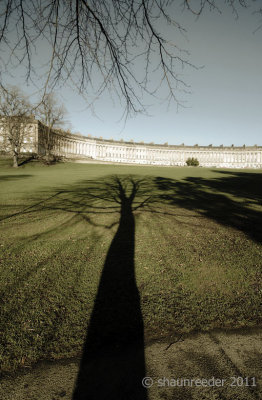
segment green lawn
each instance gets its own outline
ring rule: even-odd
[[[73,356],[80,352],[84,341],[99,285],[100,278],[108,256],[110,246],[115,236],[121,236],[113,256],[129,265],[134,264],[136,285],[139,293],[146,341],[175,334],[221,327],[255,326],[261,323],[262,283],[261,271],[262,205],[262,178],[261,171],[207,169],[190,167],[185,168],[146,167],[65,163],[51,166],[43,166],[34,161],[14,171],[6,160],[0,160],[0,262],[1,278],[0,285],[1,297],[0,323],[1,339],[0,358],[3,371],[10,371],[44,358],[59,358]],[[129,222],[131,213],[135,219],[134,249],[125,250],[130,238]],[[123,279],[122,289],[132,307],[129,284]],[[106,300],[118,295],[105,285],[102,294]],[[124,218],[125,228],[119,233],[119,218]],[[112,282],[119,280],[114,269],[111,273]],[[130,199],[132,212],[128,209]]]

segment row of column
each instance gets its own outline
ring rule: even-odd
[[[61,155],[78,155],[96,157],[96,143],[80,142],[73,140],[69,140],[56,136],[54,140],[54,149]]]
[[[216,151],[191,151],[175,149],[166,150],[143,147],[132,147],[127,145],[119,146],[114,146],[106,143],[100,144],[94,141],[82,141],[72,140],[56,135],[53,137],[54,143],[54,148],[60,155],[78,155],[87,156],[100,159],[109,159],[113,161],[123,160],[142,161],[155,162],[159,161],[176,162],[185,162],[188,157],[194,157],[198,159],[200,163],[212,163],[216,164],[231,163],[253,163],[262,164],[262,154],[261,150],[255,151],[222,151],[224,150]]]

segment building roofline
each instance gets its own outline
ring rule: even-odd
[[[60,135],[65,136],[69,138],[76,139],[80,139],[84,141],[89,140],[104,143],[110,143],[113,145],[124,145],[146,147],[169,149],[175,149],[182,148],[196,150],[205,150],[209,149],[210,151],[215,150],[232,150],[237,149],[241,150],[246,149],[262,149],[262,145],[258,145],[248,146],[244,144],[243,146],[234,146],[233,144],[230,146],[221,145],[219,146],[213,146],[212,144],[206,145],[197,145],[199,144],[191,145],[185,145],[184,143],[180,144],[167,144],[169,143],[162,144],[152,143],[154,142],[149,143],[130,141],[119,140],[99,138],[93,136],[89,137],[84,135],[64,131],[61,129],[53,129],[53,132]],[[38,120],[34,120],[39,123],[44,126],[42,122]]]

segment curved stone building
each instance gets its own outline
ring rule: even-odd
[[[262,146],[245,146],[240,147],[230,146],[200,146],[196,145],[192,146],[145,143],[140,143],[119,141],[94,138],[73,134],[59,130],[53,130],[50,136],[52,154],[70,159],[77,158],[83,158],[106,162],[111,162],[135,164],[179,166],[186,166],[186,161],[190,156],[198,159],[200,166],[207,167],[232,168],[262,168]],[[40,155],[46,154],[46,131],[45,126],[35,119],[31,119],[28,123],[28,129],[29,135],[25,136],[24,151]],[[4,136],[4,126],[0,127],[0,144],[6,143]]]

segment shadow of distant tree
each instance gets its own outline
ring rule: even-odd
[[[0,176],[0,181],[13,181],[22,179],[32,177],[32,175],[28,174],[20,174],[18,175],[4,175]]]
[[[230,226],[243,232],[257,242],[261,242],[262,238],[262,210],[261,206],[262,192],[262,176],[256,173],[248,173],[219,171],[219,173],[226,174],[225,178],[220,176],[219,178],[208,179],[197,177],[189,177],[181,181],[160,177],[155,178],[155,184],[159,192],[159,198],[165,203],[170,205],[179,206],[186,209],[196,211],[200,214],[226,226]]]

